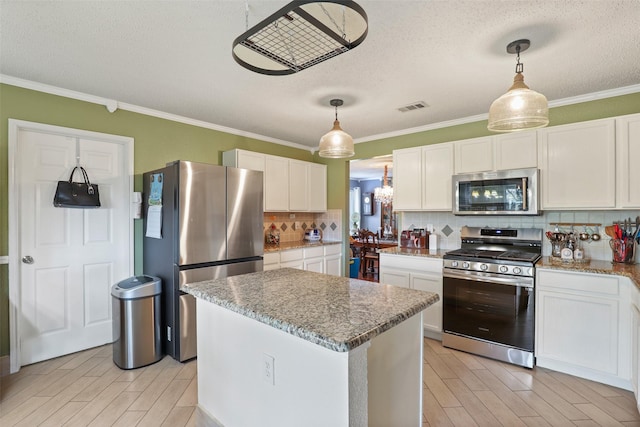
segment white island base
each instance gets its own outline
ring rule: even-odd
[[[422,311],[348,352],[333,351],[202,299],[197,299],[198,385],[198,399],[199,407],[212,424],[228,427],[283,426],[357,427],[362,426],[422,426],[422,370],[423,346]],[[269,357],[273,357],[273,370],[269,372]]]

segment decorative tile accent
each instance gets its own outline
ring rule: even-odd
[[[446,226],[441,230],[444,235],[448,237],[454,230],[448,225],[444,225]]]
[[[281,226],[281,230],[284,231],[286,231],[288,227],[286,224],[287,223],[283,223]]]
[[[311,227],[312,228],[318,228],[316,224],[314,223],[316,222],[312,222]]]
[[[334,223],[331,223],[330,228],[333,230],[331,231],[335,231],[337,227],[338,226]]]
[[[326,225],[324,222],[322,224],[321,222],[320,228],[323,230],[325,230],[327,226]]]
[[[309,227],[308,226],[304,221],[301,226],[302,229],[305,230]]]

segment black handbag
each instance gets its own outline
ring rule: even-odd
[[[76,166],[71,173],[68,181],[58,181],[53,203],[55,207],[78,208],[97,208],[101,206],[97,184],[91,184],[86,171],[82,166]],[[84,182],[73,182],[73,175],[78,168],[84,176]]]

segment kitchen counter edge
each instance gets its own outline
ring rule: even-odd
[[[634,264],[612,263],[614,262],[603,260],[590,260],[586,262],[567,262],[553,257],[545,256],[536,264],[536,268],[540,268],[587,273],[624,276],[630,279],[639,290],[640,288],[640,265]],[[380,253],[394,255],[401,255],[419,257],[440,258],[452,249],[440,249],[436,250],[394,247],[380,250]]]
[[[577,272],[602,274],[623,276],[629,278],[640,290],[640,267],[635,264],[630,264],[614,263],[610,261],[600,260],[591,260],[587,262],[566,262],[553,257],[544,256],[536,265],[536,268],[550,269]]]
[[[194,296],[333,351],[347,352],[361,345],[415,315],[438,301],[440,296],[431,292],[419,291],[388,285],[374,284],[360,280],[288,268],[273,270],[187,284],[180,289]],[[263,301],[290,301],[295,289],[303,283],[312,284],[300,292],[306,292],[307,300],[313,301],[313,307],[298,307],[294,309],[286,305],[263,304]],[[342,324],[336,321],[317,326],[313,314],[322,304],[334,311],[332,319],[348,319]],[[364,316],[363,322],[355,321],[348,316],[355,306],[356,316]],[[332,294],[349,295],[343,302],[337,301]],[[300,313],[296,319],[291,318],[291,311]],[[384,320],[377,316],[384,311]],[[326,292],[332,288],[341,292]],[[376,309],[375,304],[380,304],[381,311]],[[233,293],[226,290],[233,289]]]
[[[264,253],[278,252],[280,251],[293,249],[304,248],[342,244],[342,241],[317,241],[313,242],[309,241],[296,241],[294,242],[283,242],[278,245],[268,244],[264,244]]]
[[[400,255],[419,257],[438,258],[442,258],[450,249],[445,250],[441,249],[432,250],[428,249],[407,248],[401,247],[393,247],[391,248],[386,248],[379,251],[381,254]]]

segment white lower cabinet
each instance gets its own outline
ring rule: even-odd
[[[280,268],[280,252],[268,252],[263,255],[263,270],[266,271],[272,270]]]
[[[343,276],[342,269],[343,260],[342,253],[342,245],[325,245],[324,248],[324,273],[327,274],[337,276]]]
[[[630,283],[631,297],[631,314],[632,336],[631,342],[632,350],[631,363],[632,361],[631,372],[632,387],[636,398],[636,406],[640,412],[640,290],[632,283]]]
[[[379,276],[381,284],[386,284],[400,286],[408,288],[437,293],[441,297],[439,301],[428,308],[423,313],[423,319],[424,335],[431,338],[441,340],[442,336],[442,273],[443,261],[439,258],[389,254],[381,253],[380,258]]]
[[[304,269],[304,253],[302,249],[289,249],[291,250],[280,251],[280,268],[289,268]]]
[[[538,269],[536,287],[536,331],[535,352],[537,365],[584,378],[627,389],[631,388],[631,375],[630,368],[631,350],[630,346],[631,328],[629,297],[630,280],[616,276]]]
[[[293,268],[338,276],[342,276],[342,245],[338,244],[333,244],[329,245],[322,245],[305,248],[298,248],[265,253],[263,263],[264,271],[272,270],[280,268]]]
[[[314,246],[316,247],[305,248],[303,252],[304,264],[303,270],[310,271],[320,273],[324,273],[324,248],[321,246]]]

